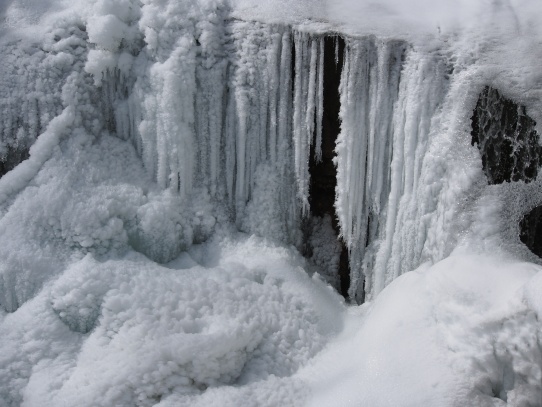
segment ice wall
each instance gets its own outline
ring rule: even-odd
[[[89,63],[104,92],[104,112],[110,112],[111,128],[122,138],[133,142],[143,159],[146,168],[160,186],[178,192],[182,198],[189,198],[194,190],[205,188],[214,200],[227,206],[238,227],[300,246],[300,215],[308,213],[309,174],[308,165],[311,145],[321,143],[323,41],[320,37],[293,30],[289,27],[229,20],[227,10],[219,8],[180,30],[180,38],[173,39],[171,30],[154,29],[155,40],[147,34],[135,59],[118,50],[114,56],[117,64],[106,67],[103,55],[96,55],[96,60]],[[124,57],[132,63],[129,71],[123,70]],[[173,18],[170,12],[163,26],[167,26]]]
[[[301,29],[277,25],[229,20],[227,7],[185,26],[179,39],[163,41],[160,36],[170,37],[172,33],[155,27],[152,38],[147,32],[129,71],[123,66],[126,52],[117,49],[115,58],[91,55],[89,66],[105,91],[105,112],[110,112],[112,127],[122,139],[132,140],[142,157],[146,168],[161,187],[172,189],[188,200],[194,190],[206,189],[219,206],[226,207],[240,229],[303,247],[302,227],[309,217],[310,161],[320,162],[322,155],[322,120],[324,113],[324,34],[311,34]],[[432,57],[410,57],[405,80],[399,84],[408,46],[401,40],[380,40],[370,36],[361,38],[346,38],[346,50],[339,56],[338,41],[327,58],[343,61],[340,79],[341,129],[336,148],[337,183],[335,208],[341,235],[350,251],[350,298],[362,301],[366,278],[368,292],[373,291],[373,274],[379,290],[396,275],[405,269],[397,265],[391,266],[375,257],[380,242],[384,238],[379,259],[389,258],[391,250],[404,251],[392,243],[397,215],[400,197],[415,189],[416,177],[424,150],[417,151],[417,159],[412,156],[418,141],[427,138],[428,125],[440,96],[439,67]],[[97,70],[93,67],[105,63],[114,58],[116,65]],[[171,10],[163,25],[168,27]],[[405,185],[399,185],[409,170]],[[375,266],[382,270],[374,275]]]
[[[295,246],[312,257],[336,287],[341,247],[334,241],[336,232],[347,248],[349,261],[348,297],[357,302],[373,298],[394,278],[426,261],[436,262],[449,254],[471,222],[463,204],[483,194],[480,157],[468,138],[472,110],[489,112],[494,104],[480,76],[471,80],[465,72],[472,61],[458,62],[444,40],[438,47],[422,47],[389,37],[341,35],[341,41],[330,26],[273,24],[235,19],[227,2],[164,2],[160,8],[151,2],[115,1],[92,4],[90,15],[82,19],[59,21],[42,44],[7,42],[2,45],[8,59],[0,66],[7,85],[0,88],[0,102],[4,106],[0,123],[2,165],[8,170],[26,156],[29,147],[59,113],[70,119],[69,130],[79,127],[96,136],[106,132],[132,144],[154,184],[141,190],[142,202],[148,199],[133,218],[123,220],[130,246],[159,262],[168,262],[191,244],[201,242],[211,235],[215,223],[233,222],[238,229]],[[334,209],[324,208],[311,193],[311,172],[327,168],[327,182],[335,182]],[[330,105],[335,91],[340,97],[337,117],[328,118]],[[46,158],[44,154],[27,173],[29,180]],[[327,128],[329,122],[341,123],[338,136]],[[536,155],[536,143],[530,140],[527,155]],[[495,145],[478,139],[484,150]],[[328,171],[332,159],[337,172]],[[478,125],[485,126],[480,112]],[[10,194],[19,187],[9,186]],[[335,69],[328,68],[334,59]]]
[[[382,42],[370,37],[358,40],[352,39],[347,40],[340,87],[341,101],[340,117],[342,122],[336,148],[337,156],[336,160],[337,170],[336,207],[342,237],[347,243],[350,253],[351,282],[348,296],[361,300],[364,280],[362,272],[362,262],[365,257],[366,248],[375,240],[378,235],[390,191],[390,171],[392,156],[392,119],[397,98],[405,44],[398,41]]]
[[[348,296],[357,302],[373,298],[395,278],[425,262],[433,263],[447,257],[457,246],[482,247],[501,251],[504,246],[514,256],[535,261],[521,246],[519,236],[533,251],[536,223],[531,216],[522,218],[539,201],[538,187],[527,185],[536,179],[540,159],[539,142],[534,120],[527,115],[525,107],[506,98],[486,84],[492,80],[470,61],[458,61],[446,47],[434,49],[411,46],[399,41],[384,41],[371,38],[348,38],[341,78],[341,132],[337,141],[335,162],[337,167],[336,208],[341,234],[349,249],[351,282]],[[511,183],[497,190],[490,185],[504,182]]]
[[[303,239],[312,240],[300,230],[310,227],[310,161],[319,162],[322,158],[325,58],[341,61],[339,93],[341,130],[336,142],[334,163],[337,169],[335,209],[340,235],[349,250],[350,270],[349,297],[357,302],[377,293],[396,276],[418,265],[423,248],[426,230],[415,225],[425,214],[418,204],[418,185],[433,116],[445,96],[447,84],[446,64],[441,56],[412,49],[403,41],[373,37],[344,37],[344,51],[336,40],[331,55],[324,56],[325,34],[310,33],[300,28],[228,19],[228,8],[219,8],[202,19],[184,26],[179,38],[172,39],[170,30],[155,28],[151,37],[147,32],[136,57],[126,57],[126,51],[116,50],[115,65],[97,71],[102,54],[97,55],[91,70],[104,89],[105,112],[111,112],[112,129],[122,138],[132,141],[141,155],[146,168],[161,188],[169,188],[188,200],[195,190],[205,189],[219,206],[226,207],[239,229],[303,247]],[[130,71],[124,67],[125,59],[132,61]],[[171,10],[162,26],[168,26],[172,14]],[[147,11],[142,7],[142,20]]]
[[[79,123],[94,133],[106,131],[132,143],[159,189],[172,191],[178,198],[165,198],[138,212],[136,231],[127,231],[132,247],[163,263],[173,258],[191,242],[199,242],[209,235],[209,221],[198,221],[197,207],[203,196],[215,206],[215,217],[232,219],[239,229],[294,245],[311,253],[314,261],[327,269],[328,280],[337,283],[338,245],[318,243],[314,235],[334,236],[326,220],[310,220],[310,162],[321,162],[323,136],[334,139],[335,135],[323,134],[324,96],[325,57],[340,66],[326,86],[335,86],[339,81],[340,109],[338,118],[341,124],[334,160],[337,170],[335,213],[324,213],[332,219],[337,216],[339,232],[350,253],[349,297],[360,302],[366,294],[377,293],[388,281],[417,264],[423,239],[413,248],[402,239],[407,229],[395,227],[399,219],[412,220],[416,186],[432,114],[442,97],[443,69],[438,58],[409,50],[405,41],[347,37],[338,42],[336,34],[312,33],[304,28],[233,20],[228,7],[222,4],[193,5],[170,3],[161,11],[151,4],[130,3],[121,7],[99,2],[87,22],[86,30],[70,40],[73,49],[63,50],[62,57],[68,61],[73,51],[85,64],[79,74],[86,87],[74,94],[90,95],[88,103],[73,108],[90,118]],[[157,211],[169,212],[172,205],[195,207],[193,221],[172,220],[171,228]],[[25,136],[33,141],[40,132],[32,106],[17,109],[12,100],[12,111],[23,111]],[[59,96],[44,105],[59,112],[73,102]],[[180,243],[168,243],[155,226],[160,227]],[[61,77],[45,82],[60,89],[66,80]],[[27,79],[31,86],[38,86],[45,77],[35,73],[37,80]],[[16,137],[8,126],[4,138],[13,144]],[[70,73],[68,65],[64,70],[52,70],[66,78]],[[324,56],[325,37],[333,43]],[[43,60],[52,58],[53,52],[41,52]],[[43,127],[51,114],[41,113]],[[329,161],[333,156],[327,150],[323,157]],[[18,58],[19,63],[29,63],[28,58]],[[19,120],[14,113],[8,120]]]
[[[433,118],[445,96],[448,85],[445,62],[439,55],[423,53],[409,48],[403,43],[395,41],[376,45],[369,40],[351,46],[347,67],[343,72],[341,85],[342,95],[341,103],[342,131],[337,148],[338,182],[337,210],[342,227],[342,232],[351,250],[351,277],[350,297],[359,300],[364,297],[362,283],[365,278],[365,294],[372,298],[398,275],[419,265],[427,232],[424,220],[433,208],[425,207],[422,187],[423,165],[427,152]]]

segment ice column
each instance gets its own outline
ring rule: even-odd
[[[375,257],[373,276],[367,287],[367,292],[376,295],[397,276],[418,266],[426,239],[428,215],[433,209],[431,205],[431,191],[423,181],[426,177],[424,171],[432,171],[431,167],[424,168],[430,134],[436,127],[433,122],[438,108],[442,103],[447,90],[446,67],[441,58],[413,51],[409,53],[402,76],[399,98],[393,120],[393,158],[391,164],[391,174],[389,199],[385,221],[385,232]]]
[[[232,27],[235,48],[230,69],[229,96],[227,103],[225,126],[225,157],[227,185],[227,193],[234,206],[238,223],[242,221],[246,204],[251,198],[254,186],[254,175],[259,164],[271,160],[273,164],[284,163],[286,151],[280,152],[285,146],[279,144],[288,134],[288,117],[280,118],[286,122],[279,124],[280,109],[288,110],[290,95],[281,91],[279,84],[290,84],[290,74],[289,65],[285,71],[281,58],[288,59],[290,53],[288,44],[290,34],[287,29],[255,23],[235,22]],[[286,44],[286,53],[282,52]]]
[[[349,293],[350,298],[360,300],[363,296],[363,285],[364,275],[362,263],[367,251],[379,235],[390,189],[390,167],[392,156],[392,144],[394,107],[397,100],[402,60],[405,49],[405,43],[396,41],[380,42],[371,36],[360,39],[346,39],[345,55],[340,87],[341,103],[340,116],[342,123],[336,146],[337,184],[335,205],[341,231],[341,236],[346,242],[350,256],[351,283]]]
[[[268,179],[280,185],[272,199],[282,218],[276,220],[287,235],[281,239],[290,243],[299,240],[300,215],[309,213],[309,162],[312,147],[317,161],[321,156],[323,101],[323,78],[324,48],[323,37],[294,30],[290,27],[229,19],[225,8],[192,22],[186,21],[181,25],[169,17],[160,24],[153,20],[153,29],[160,41],[151,41],[154,37],[146,35],[147,44],[138,52],[133,52],[130,73],[120,70],[120,61],[126,52],[122,50],[114,58],[119,61],[119,68],[109,69],[101,83],[103,111],[109,129],[123,139],[131,139],[141,155],[146,168],[161,188],[171,188],[187,199],[195,188],[205,188],[217,203],[228,206],[238,226],[250,232],[263,232],[247,226],[247,206],[254,198],[256,185],[256,175],[263,165],[270,173]],[[260,183],[267,179],[260,175]]]
[[[197,90],[195,96],[195,126],[197,150],[196,178],[199,184],[208,187],[211,196],[215,196],[221,184],[225,183],[225,178],[220,176],[222,172],[221,163],[222,131],[223,125],[228,63],[228,54],[225,47],[226,29],[224,22],[219,14],[211,14],[209,18],[196,23],[196,34],[199,47],[196,70]]]
[[[317,159],[321,158],[322,117],[323,113],[323,37],[312,37],[307,33],[295,32],[295,73],[294,88],[293,133],[295,153],[295,168],[298,186],[298,196],[302,204],[303,213],[309,213],[309,170],[310,148],[316,138],[315,152]]]
[[[234,204],[237,221],[240,226],[245,216],[245,206],[253,197],[255,185],[255,175],[259,166],[265,164],[279,175],[281,187],[276,198],[285,216],[277,221],[285,224],[290,236],[287,240],[296,240],[292,236],[293,230],[298,228],[300,211],[308,214],[309,171],[308,167],[311,148],[316,138],[318,145],[314,147],[319,153],[322,134],[323,94],[323,38],[283,27],[256,23],[234,22],[232,28],[234,53],[231,58],[229,90],[225,118],[225,157],[227,194]]]

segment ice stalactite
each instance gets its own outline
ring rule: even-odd
[[[245,207],[254,195],[255,177],[259,165],[270,165],[269,169],[278,173],[282,186],[278,192],[279,202],[285,215],[278,223],[285,223],[289,234],[297,227],[299,215],[299,199],[303,213],[308,214],[309,163],[310,149],[315,137],[321,141],[321,116],[323,112],[321,97],[323,90],[321,39],[302,32],[297,32],[285,27],[241,22],[234,22],[232,28],[234,53],[230,70],[229,96],[227,101],[225,125],[227,194],[233,202],[238,222],[245,218]]]
[[[112,18],[112,8],[88,21],[88,39],[78,52],[87,58],[83,75],[93,75],[95,83],[85,104],[93,113],[74,121],[95,133],[105,130],[134,145],[158,190],[169,190],[179,196],[179,206],[197,206],[201,196],[228,214],[239,229],[302,247],[301,220],[310,215],[312,205],[316,217],[330,216],[332,228],[339,232],[349,251],[350,277],[340,277],[350,298],[360,302],[365,294],[372,296],[399,274],[417,265],[424,245],[424,226],[406,227],[423,216],[415,201],[430,123],[443,94],[444,68],[436,57],[407,49],[406,42],[372,37],[337,39],[329,50],[325,44],[333,39],[287,26],[232,20],[227,6],[210,5],[213,12],[193,10],[190,5],[170,2],[163,13],[146,4],[131,3],[130,11]],[[99,29],[114,23],[120,26],[123,41],[99,37]],[[337,80],[330,80],[328,62],[335,62],[334,76],[340,75],[340,88],[335,102],[328,88],[335,86]],[[311,171],[333,180],[330,190],[311,184]],[[32,108],[24,109],[31,116],[21,128],[39,134]],[[329,122],[342,124],[334,153]],[[324,209],[318,194],[325,190],[336,209]],[[195,236],[198,223],[187,221],[187,236]],[[92,123],[92,114],[103,124],[103,128]],[[337,169],[330,170],[326,166],[333,158]],[[69,51],[59,55],[68,61]],[[163,260],[174,254],[155,257]],[[47,113],[40,122],[47,123]],[[137,241],[148,241],[140,235]]]
[[[351,299],[359,300],[363,298],[363,281],[365,277],[362,265],[368,246],[374,243],[382,230],[382,221],[391,187],[392,144],[394,128],[394,107],[397,102],[402,61],[405,50],[405,43],[397,41],[381,42],[372,37],[359,39],[347,39],[340,87],[341,101],[340,117],[342,122],[336,150],[337,179],[336,196],[336,209],[342,237],[347,244],[350,254],[351,280],[349,294]]]
[[[244,230],[278,238],[297,226],[296,202],[291,200],[296,191],[292,187],[291,121],[290,117],[292,102],[291,89],[291,31],[285,27],[264,25],[257,23],[235,22],[230,27],[233,40],[231,62],[229,69],[228,98],[226,103],[224,137],[225,153],[226,195],[234,209],[236,224]],[[276,219],[255,202],[268,195],[264,202],[270,202],[274,208],[271,212],[280,217]],[[261,228],[261,225],[275,224],[272,228]]]
[[[316,107],[316,116],[315,118],[316,124],[315,147],[314,152],[315,160],[319,163],[322,159],[322,147],[324,103],[324,63],[325,39],[320,37],[318,47],[318,63],[316,96],[317,100]]]
[[[290,27],[228,19],[228,10],[219,8],[218,12],[212,13],[183,29],[175,39],[165,27],[175,22],[153,22],[153,37],[146,33],[143,48],[130,54],[121,48],[114,57],[108,56],[99,65],[110,64],[109,60],[118,61],[108,68],[101,82],[105,115],[110,129],[123,139],[131,139],[142,157],[145,166],[160,187],[179,191],[182,199],[190,199],[192,191],[204,188],[216,202],[227,203],[237,226],[245,230],[299,245],[301,216],[309,213],[309,163],[312,149],[319,161],[321,157],[323,102],[323,36],[296,31]],[[271,215],[262,212],[253,201],[261,202],[262,194],[269,194],[274,191],[269,197],[275,207],[273,222],[257,221]],[[275,223],[277,227],[263,228],[259,224]],[[121,58],[132,59],[122,67]],[[145,7],[141,17],[145,21]]]
[[[265,27],[239,22],[233,24],[232,29],[234,40],[235,53],[231,68],[232,72],[229,85],[230,96],[227,105],[225,136],[226,140],[226,159],[228,167],[225,172],[229,175],[228,194],[234,205],[238,225],[244,219],[246,205],[253,195],[255,185],[253,177],[256,173],[258,166],[273,157],[277,160],[287,160],[288,151],[279,152],[280,146],[276,131],[277,109],[281,102],[279,97],[288,95],[278,95],[279,89],[271,85],[280,83],[281,75],[287,75],[282,80],[289,84],[290,78],[289,67],[286,71],[276,70],[276,65],[270,67],[270,59],[279,60],[283,44],[282,37],[291,35],[280,28]],[[291,104],[288,99],[282,103]],[[273,123],[272,128],[268,127],[268,123]],[[270,100],[276,103],[271,106]]]
[[[102,106],[109,129],[123,139],[131,139],[142,157],[145,167],[161,188],[168,188],[185,197],[191,193],[194,180],[196,154],[195,148],[195,108],[197,52],[194,21],[180,21],[175,14],[189,12],[185,5],[166,5],[164,14],[158,14],[152,5],[127,2],[130,7],[96,4],[97,15],[89,21],[89,39],[96,47],[89,55],[86,70],[94,75],[96,83],[102,90]],[[104,27],[119,36],[101,36]]]
[[[124,140],[130,140],[137,132],[138,121],[141,120],[141,108],[137,100],[132,93],[135,79],[119,69],[113,69],[106,72],[102,81],[101,92],[101,105],[105,128],[113,134]],[[138,151],[142,151],[139,145]]]
[[[349,251],[350,278],[341,277],[351,299],[361,301],[366,293],[372,295],[408,267],[415,266],[424,241],[417,241],[416,247],[404,247],[413,243],[401,241],[411,232],[397,225],[399,218],[407,222],[417,209],[413,203],[431,118],[441,97],[442,67],[431,57],[411,51],[404,67],[406,42],[365,37],[337,41],[328,50],[340,75],[340,110],[337,118],[327,118],[325,94],[333,84],[325,70],[325,36],[311,34],[284,26],[229,20],[225,9],[184,28],[181,34],[172,39],[171,32],[158,26],[154,28],[161,42],[146,34],[146,45],[131,62],[131,70],[118,68],[103,85],[108,106],[115,106],[113,130],[123,139],[132,139],[147,169],[160,187],[179,191],[182,199],[190,199],[193,190],[205,189],[213,201],[228,205],[232,218],[240,229],[300,246],[301,218],[310,214],[310,205],[315,205],[316,216],[337,217],[341,236]],[[329,121],[342,122],[336,148],[337,184],[330,197],[335,197],[335,211],[321,210],[317,190],[309,179],[322,159],[331,160],[334,153],[329,147]],[[112,80],[114,91],[108,90]]]
[[[308,214],[309,168],[310,151],[315,139],[321,144],[323,104],[322,100],[323,86],[323,39],[285,27],[254,23],[234,22],[231,26],[234,51],[230,68],[224,132],[227,195],[234,206],[237,223],[245,230],[277,239],[299,244],[300,216]],[[259,204],[270,202],[275,209],[267,211]]]
[[[225,177],[221,177],[222,171],[221,163],[223,139],[222,131],[223,127],[228,65],[228,53],[225,47],[226,28],[223,15],[219,13],[212,15],[207,19],[196,24],[196,42],[199,48],[197,58],[196,72],[197,90],[195,98],[195,123],[196,141],[198,148],[198,154],[196,158],[196,182],[209,188],[210,196],[216,196],[225,181]],[[220,194],[224,195],[224,187]]]
[[[153,168],[158,185],[163,188],[169,187],[174,190],[179,190],[181,196],[185,197],[191,192],[193,184],[195,153],[194,106],[193,102],[196,93],[195,82],[196,55],[192,37],[186,35],[179,38],[177,46],[164,62],[158,61],[149,68],[149,92],[145,97],[154,101],[145,100],[144,119],[140,126],[141,135],[143,142],[155,139],[156,155],[154,165],[148,164],[147,168]]]
[[[350,275],[341,277],[342,291],[358,302],[367,294],[373,295],[400,273],[417,264],[423,243],[423,229],[401,226],[420,218],[415,197],[430,121],[442,94],[442,67],[433,58],[411,51],[405,63],[406,43],[395,40],[379,40],[374,37],[335,39],[292,27],[231,19],[228,7],[211,3],[211,10],[197,10],[185,3],[167,2],[163,12],[145,3],[130,2],[130,7],[121,13],[101,2],[94,17],[87,22],[88,40],[83,31],[75,36],[60,30],[48,54],[35,53],[37,59],[56,63],[62,80],[44,82],[40,86],[80,80],[85,92],[72,91],[68,97],[53,89],[43,107],[39,104],[22,108],[25,117],[7,113],[1,123],[5,140],[34,139],[51,118],[57,116],[66,105],[76,105],[74,123],[97,135],[103,130],[133,143],[158,191],[168,190],[179,198],[162,197],[148,207],[163,201],[172,212],[176,201],[182,208],[197,207],[203,195],[206,209],[210,203],[229,215],[239,229],[302,247],[302,219],[313,215],[322,219],[314,223],[339,232],[349,251]],[[158,239],[156,231],[145,230],[148,209],[138,214],[139,233],[130,233],[134,248]],[[182,248],[196,238],[199,221],[176,222],[184,235]],[[177,244],[160,255],[147,254],[162,262],[179,252]],[[118,28],[120,37],[99,36],[103,27]],[[83,73],[71,75],[72,52]],[[311,181],[312,171],[327,184],[321,188]],[[14,79],[41,84],[30,77],[12,75]],[[85,95],[84,103],[77,102],[77,95]],[[186,216],[180,207],[176,216]],[[197,209],[186,211],[196,217]],[[340,74],[340,90],[335,90]],[[16,126],[21,136],[12,133]],[[334,148],[340,122],[341,130]],[[344,264],[348,256],[340,255]]]
[[[323,38],[313,38],[307,33],[295,32],[295,62],[293,134],[295,151],[295,167],[298,186],[298,195],[302,203],[302,208],[305,215],[309,210],[309,186],[310,182],[309,165],[311,146],[316,139],[315,155],[321,157],[322,122],[323,106]]]
[[[368,280],[366,293],[371,297],[377,294],[388,284],[399,275],[417,267],[420,263],[426,239],[428,217],[433,208],[426,203],[432,199],[424,195],[434,193],[424,183],[427,176],[426,172],[433,169],[424,168],[431,133],[436,130],[435,116],[446,95],[448,86],[447,66],[445,61],[441,56],[412,51],[407,56],[402,74],[400,87],[392,124],[393,131],[391,164],[389,183],[389,196],[382,225],[381,238],[370,257],[364,261],[364,268],[372,267],[372,276]]]

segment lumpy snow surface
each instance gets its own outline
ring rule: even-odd
[[[254,405],[298,405],[308,393],[296,379],[287,380],[299,367],[321,350],[328,337],[341,329],[344,306],[333,291],[316,276],[311,279],[303,269],[303,258],[289,250],[267,244],[255,238],[238,241],[225,241],[200,247],[165,266],[160,266],[141,255],[132,254],[113,260],[99,260],[90,254],[70,265],[58,278],[45,284],[38,294],[13,313],[2,315],[1,334],[0,392],[3,405],[46,405],[111,406],[192,405],[216,398],[217,405],[247,405],[245,399],[255,397]]]
[[[0,159],[6,172],[0,179],[0,407],[265,406],[542,406],[542,278],[540,260],[519,240],[519,223],[524,215],[542,203],[542,178],[491,185],[483,170],[479,147],[471,145],[471,118],[481,92],[489,86],[523,106],[541,134],[542,98],[540,7],[535,0],[430,2],[426,1],[227,1],[125,0],[69,1],[13,0],[0,3]],[[330,61],[342,66],[339,89],[341,126],[336,143],[335,218],[310,216],[310,160],[321,161],[325,99],[324,68]],[[350,271],[349,303],[336,293],[342,248],[337,232],[349,253]],[[334,55],[325,54],[327,36],[335,37]]]
[[[539,406],[542,398],[540,335],[538,295],[532,296],[537,289],[541,268],[533,264],[513,262],[494,257],[455,254],[431,267],[427,265],[401,276],[386,288],[373,303],[350,309],[345,319],[345,328],[328,346],[327,350],[319,355],[299,373],[313,388],[308,406],[453,406],[466,405],[489,406]]]

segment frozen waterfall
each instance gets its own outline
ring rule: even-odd
[[[5,50],[15,62],[3,64],[2,76],[14,80],[4,85],[2,131],[4,166],[26,154],[28,147],[62,109],[72,106],[81,118],[77,124],[96,134],[102,127],[118,137],[132,142],[148,173],[161,189],[169,189],[185,203],[205,195],[218,207],[223,208],[241,230],[294,245],[303,250],[307,243],[307,221],[312,216],[309,203],[310,161],[320,162],[324,108],[324,58],[340,63],[340,134],[328,135],[336,145],[335,153],[336,179],[334,213],[329,215],[338,219],[338,234],[348,249],[350,275],[349,298],[358,302],[372,298],[396,277],[428,260],[436,261],[448,254],[453,240],[443,242],[436,254],[431,247],[431,235],[448,233],[434,229],[447,226],[437,223],[440,187],[429,180],[442,166],[432,159],[430,135],[447,131],[440,122],[441,109],[446,108],[452,65],[443,53],[417,49],[401,40],[343,34],[344,52],[334,39],[334,49],[324,53],[324,38],[338,38],[336,33],[232,19],[225,5],[188,19],[180,30],[173,16],[184,11],[179,4],[155,20],[145,20],[153,7],[146,5],[141,10],[116,16],[112,24],[110,14],[94,16],[86,32],[76,27],[58,28],[43,50],[25,52],[11,45]],[[117,21],[124,23],[125,39],[120,43],[98,33]],[[62,82],[72,82],[73,94],[86,100],[74,106]],[[176,257],[178,249],[157,257],[163,261]],[[144,32],[137,29],[138,20],[146,23]]]
[[[136,57],[129,72],[125,70],[126,50],[114,57],[117,65],[107,67],[98,78],[104,91],[105,112],[111,112],[112,129],[123,139],[132,141],[141,155],[148,171],[160,186],[178,191],[182,197],[188,197],[194,189],[206,189],[213,199],[228,206],[240,229],[302,247],[302,223],[310,216],[309,197],[309,161],[321,159],[324,76],[324,58],[340,58],[344,66],[340,77],[341,131],[338,136],[335,162],[337,172],[335,209],[341,233],[350,253],[350,298],[361,301],[366,294],[372,297],[394,278],[420,264],[427,225],[414,232],[410,224],[403,228],[403,217],[414,224],[430,214],[411,207],[418,197],[417,191],[432,118],[445,96],[448,80],[443,57],[414,51],[403,41],[378,39],[374,37],[344,37],[347,46],[340,56],[337,41],[332,55],[324,56],[324,33],[314,34],[284,26],[228,20],[224,11],[213,16],[213,20],[200,22],[180,38],[166,43],[168,48],[151,49],[147,46]]]
[[[0,407],[209,407],[349,407],[542,405],[542,243],[542,190],[541,165],[542,95],[540,7],[536,0],[474,2],[466,0],[450,1],[247,0],[10,0],[0,6]]]

